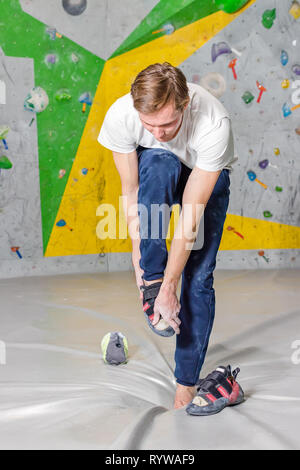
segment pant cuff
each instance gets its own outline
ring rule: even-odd
[[[194,383],[186,382],[180,379],[176,379],[176,382],[182,385],[192,387],[196,385],[196,383]]]

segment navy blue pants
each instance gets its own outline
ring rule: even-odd
[[[201,249],[192,250],[182,274],[181,292],[180,299],[181,309],[179,315],[181,321],[180,334],[176,336],[175,367],[175,376],[178,383],[188,386],[196,385],[204,361],[213,324],[215,312],[215,292],[213,286],[213,274],[216,264],[216,258],[222,235],[224,223],[229,202],[230,186],[229,170],[225,169],[221,173],[205,209],[204,216],[204,243]],[[173,153],[163,149],[146,149],[138,146],[139,178],[138,203],[147,208],[147,212],[139,209],[140,231],[141,240],[140,249],[141,254],[140,267],[144,270],[144,280],[154,280],[163,277],[165,268],[167,263],[168,253],[166,246],[166,233],[164,232],[165,218],[170,218],[168,209],[159,220],[161,225],[159,236],[151,239],[151,204],[165,204],[168,208],[175,204],[182,204],[182,197],[187,180],[192,170],[183,164]]]

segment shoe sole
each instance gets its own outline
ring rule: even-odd
[[[202,411],[200,412],[201,407],[198,406],[193,404],[192,403],[187,406],[186,411],[190,416],[207,416],[217,414],[227,407],[230,407],[238,405],[244,402],[246,398],[242,397],[237,399],[234,403],[230,404],[227,400],[226,398],[220,398],[214,402],[212,403],[210,411],[205,412],[204,409],[208,407],[203,407]],[[219,408],[217,409],[213,409],[217,406],[219,406]],[[192,412],[192,410],[194,411],[196,412]]]
[[[151,321],[146,313],[144,313],[145,316],[147,320],[148,325],[153,332],[160,336],[165,337],[170,337],[174,335],[175,333],[174,329],[171,327],[166,328],[168,329],[160,330],[156,329],[152,324]]]

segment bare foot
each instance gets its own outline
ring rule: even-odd
[[[175,396],[174,405],[174,409],[178,409],[183,407],[188,404],[192,401],[196,394],[196,388],[195,386],[191,387],[182,385],[181,384],[177,384],[177,388]]]

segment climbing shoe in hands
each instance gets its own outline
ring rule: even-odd
[[[154,304],[159,292],[162,282],[160,281],[147,286],[145,285],[140,287],[143,293],[143,310],[149,326],[153,332],[161,336],[168,337],[173,336],[175,333],[174,329],[161,317],[158,323],[154,326],[152,322],[154,318]]]

